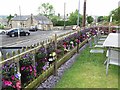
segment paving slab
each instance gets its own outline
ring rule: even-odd
[[[101,35],[101,37],[106,38],[107,38],[108,35]]]
[[[99,45],[103,45],[104,41],[98,41],[97,45],[98,44]]]
[[[103,48],[105,46],[101,45],[96,45],[93,47],[98,48]]]
[[[92,49],[91,48],[90,53],[104,53],[104,50],[102,49]]]
[[[106,38],[100,38],[99,41],[105,41]]]

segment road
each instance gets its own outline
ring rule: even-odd
[[[59,35],[65,33],[72,31],[73,30],[53,30],[49,31],[43,31],[29,32],[31,33],[30,36],[26,36],[16,37],[10,37],[6,35],[0,35],[0,37],[2,40],[2,47],[24,47],[29,45],[29,46],[34,44],[35,43],[40,42],[47,39],[51,37],[55,34]]]
[[[43,31],[29,32],[31,33],[30,36],[21,36],[20,38],[16,37],[10,37],[6,35],[0,35],[0,43],[1,41],[0,46],[2,47],[1,51],[4,58],[6,58],[6,54],[7,52],[10,53],[11,57],[12,55],[12,53],[10,52],[15,51],[16,52],[19,48],[21,50],[22,47],[24,47],[32,45],[45,40],[51,37],[55,34],[60,35],[71,31],[73,30],[52,30],[50,31]]]

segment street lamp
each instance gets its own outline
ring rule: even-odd
[[[66,3],[64,3],[64,31],[65,29],[65,15]]]
[[[21,23],[20,19],[21,21],[21,8],[19,4],[19,12],[20,14],[18,26],[19,27],[18,30],[18,38],[20,38],[20,33]]]
[[[86,16],[85,25],[88,26],[88,21],[87,20],[88,14],[86,14]]]
[[[109,34],[111,29],[112,18],[113,14],[111,14],[109,25]]]
[[[20,23],[18,23],[18,38],[20,38],[20,29],[19,31],[20,27]]]

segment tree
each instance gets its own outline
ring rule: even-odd
[[[94,20],[92,16],[87,16],[87,20],[88,24],[91,24],[93,21]]]
[[[119,7],[114,10],[112,10],[110,16],[112,15],[113,19],[113,21],[117,21],[120,25],[120,7]]]
[[[38,7],[39,13],[40,14],[47,16],[49,18],[54,15],[54,9],[52,5],[48,3],[44,3],[39,6],[41,7]]]
[[[69,22],[73,25],[77,25],[78,15],[78,10],[76,10],[76,11],[71,13],[69,17]],[[82,16],[80,14],[80,26],[82,23]]]
[[[99,16],[98,18],[98,22],[100,22],[104,21],[103,18],[103,16]]]
[[[109,22],[109,16],[103,16],[103,20],[107,22]]]
[[[59,22],[57,21],[60,21],[60,17],[58,16],[52,16],[51,18],[51,22],[52,21],[54,26],[57,26],[55,25]]]
[[[9,26],[9,23],[14,16],[13,16],[10,14],[11,15],[7,16],[7,23]]]

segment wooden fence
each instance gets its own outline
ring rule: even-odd
[[[11,67],[14,67],[14,69],[12,68],[14,70],[13,75],[17,74],[19,78],[18,77],[16,82],[18,81],[20,82],[19,85],[21,82],[21,70],[20,61],[24,61],[23,57],[24,58],[27,54],[29,54],[33,57],[32,58],[31,57],[32,61],[31,65],[34,66],[35,66],[36,61],[35,59],[35,55],[40,48],[43,47],[48,48],[46,47],[50,45],[48,44],[55,42],[55,50],[57,50],[57,43],[58,41],[63,39],[77,32],[78,31],[71,31],[73,32],[69,32],[65,34],[58,36],[55,34],[54,37],[51,38],[33,45],[29,46],[25,48],[22,48],[22,50],[17,50],[17,52],[13,51],[12,54],[12,56],[10,56],[10,53],[7,53],[6,56],[8,58],[4,59],[2,56],[0,63],[0,67],[3,69],[0,71],[1,76],[2,74],[4,79],[4,77],[6,78],[7,76],[7,79],[4,80],[2,80],[2,82],[11,80],[10,78],[9,80],[8,79],[7,75],[8,74],[6,69],[5,68],[6,66],[4,65],[8,65],[9,68],[13,63],[15,64]],[[53,73],[55,75],[57,74],[57,70],[58,66],[62,65],[60,64],[60,60],[58,63],[57,59],[57,57],[54,62],[54,64],[53,64],[46,70],[40,75],[36,78],[31,79],[33,80],[27,81],[29,82],[27,84],[22,86],[22,88],[32,88],[36,86],[36,84],[40,83],[41,82],[45,79],[51,74]],[[11,84],[12,87],[16,88],[20,88],[20,85],[19,87],[15,87],[15,85]],[[35,83],[33,85],[29,83],[33,82],[32,81]],[[40,82],[35,81],[37,80]],[[4,73],[3,71],[5,69]],[[8,72],[10,71],[9,69]],[[34,45],[34,49],[33,47]],[[4,67],[4,69],[2,68]],[[60,65],[57,65],[58,64]]]
[[[66,42],[65,39],[71,39],[72,37],[72,41],[74,38],[75,40],[74,41],[77,42],[76,39],[80,39],[76,36],[81,37],[80,36],[80,31],[73,31],[59,36],[58,37],[56,33],[52,38],[51,36],[51,38],[41,42],[39,42],[33,45],[29,46],[25,48],[22,48],[22,51],[18,50],[17,52],[13,51],[12,54],[12,58],[8,52],[6,55],[7,59],[4,59],[2,56],[2,61],[0,61],[0,67],[3,69],[0,72],[1,76],[2,74],[3,76],[2,82],[7,83],[5,82],[9,82],[9,84],[7,88],[17,88],[17,89],[21,88],[28,89],[26,88],[32,89],[36,87],[51,75],[51,74],[56,75],[57,75],[57,69],[70,58],[75,53],[79,51],[77,50],[85,44],[88,43],[88,38],[85,38],[81,43],[77,43],[75,47],[70,49],[70,50],[64,53],[63,56],[58,58],[59,54],[56,53],[56,52],[58,49],[58,43],[59,41],[63,41]],[[51,51],[50,55],[54,53],[55,54],[51,57],[54,57],[54,62],[48,66],[47,65],[45,70],[42,70],[40,71],[39,70],[40,67],[37,67],[36,65],[36,61],[38,65],[38,63],[38,61],[36,59],[36,53],[39,54],[41,54],[40,58],[42,61],[41,57],[45,57],[43,55],[45,54],[42,54],[47,52],[45,50],[53,48],[52,53]],[[44,49],[44,52],[39,52],[40,49]],[[44,61],[46,60],[47,55],[44,59]],[[45,62],[41,62],[39,64],[43,63],[47,63]],[[36,71],[38,69],[39,73]],[[13,72],[9,73],[7,73],[11,71]],[[28,73],[26,75],[26,72],[30,72]],[[70,43],[74,43],[75,42],[70,42]],[[13,81],[15,82],[13,84],[12,80]],[[5,86],[2,88],[6,88]],[[48,64],[43,64],[46,65]],[[73,36],[74,34],[75,36]],[[69,36],[70,38],[68,38]],[[34,49],[33,47],[34,45]],[[11,79],[12,81],[10,81]],[[22,82],[22,86],[21,84]],[[52,47],[49,47],[50,46]],[[11,69],[8,69],[9,68]],[[11,77],[8,77],[9,76]]]

